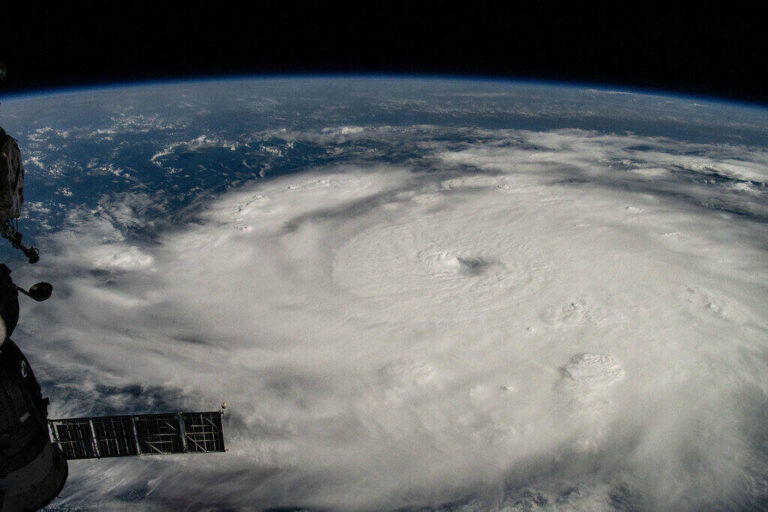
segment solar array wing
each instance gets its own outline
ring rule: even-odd
[[[185,428],[185,434],[184,438],[186,451],[199,453],[210,452],[220,452],[225,451],[224,444],[222,422],[222,413],[217,411],[213,413],[209,412],[187,413],[182,414]]]
[[[221,452],[225,451],[222,424],[222,411],[169,414],[154,414],[92,417],[49,420],[49,432],[52,442],[58,446],[67,459],[82,459],[131,456],[153,454],[194,453]]]

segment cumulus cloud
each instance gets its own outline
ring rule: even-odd
[[[133,508],[157,509],[219,506],[247,509],[286,505],[361,511],[430,506],[462,510],[550,508],[578,510],[649,509],[697,510],[748,507],[766,493],[768,374],[766,155],[733,147],[689,146],[665,139],[577,132],[486,131],[478,144],[433,144],[423,155],[399,166],[364,163],[325,167],[262,182],[215,198],[192,222],[169,229],[149,244],[131,235],[131,226],[157,216],[146,194],[104,198],[96,211],[76,211],[70,219],[71,230],[51,235],[54,300],[28,308],[17,337],[26,338],[39,374],[48,375],[55,416],[101,412],[117,406],[211,408],[224,399],[231,405],[225,431],[230,452],[222,455],[71,463],[72,480],[60,503],[108,507],[143,497]],[[317,133],[318,140],[366,136],[367,130],[347,127]]]

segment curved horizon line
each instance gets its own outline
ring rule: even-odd
[[[654,96],[722,104],[749,108],[768,109],[768,103],[695,93],[688,93],[670,90],[638,87],[606,82],[606,83],[559,79],[549,79],[500,75],[429,73],[389,72],[308,72],[287,73],[239,73],[215,75],[176,75],[159,78],[96,82],[80,85],[65,85],[13,91],[4,94],[0,92],[0,100],[13,100],[60,94],[68,94],[89,91],[104,91],[116,89],[145,87],[163,85],[174,85],[216,82],[271,80],[310,80],[314,79],[333,80],[347,79],[374,80],[481,82],[503,83],[536,86],[546,86],[566,88],[582,88],[605,94],[618,93]]]

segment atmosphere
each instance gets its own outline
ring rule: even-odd
[[[675,1],[656,6],[640,2],[485,2],[451,5],[439,1],[369,2],[364,6],[293,0],[254,3],[188,0],[182,6],[137,0],[130,2],[8,2],[3,9],[4,30],[0,34],[0,64],[5,64],[6,77],[2,87],[7,92],[168,79],[221,77],[230,75],[357,74],[363,73],[486,77],[588,83],[716,97],[768,104],[768,93],[760,77],[768,55],[768,39],[761,4],[753,2],[689,6]]]

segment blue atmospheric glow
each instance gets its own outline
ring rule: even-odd
[[[487,75],[468,75],[401,73],[360,73],[354,72],[340,73],[290,73],[246,74],[191,76],[117,82],[108,82],[78,86],[66,86],[5,93],[0,92],[0,100],[8,100],[54,94],[65,94],[92,91],[104,91],[139,87],[166,86],[197,83],[243,81],[258,80],[271,81],[294,80],[371,80],[428,81],[482,83],[497,83],[497,84],[588,89],[608,93],[620,93],[668,98],[680,100],[713,103],[739,107],[768,109],[768,104],[757,102],[693,93],[678,92],[673,90],[649,89],[624,85],[562,80],[550,80]]]

